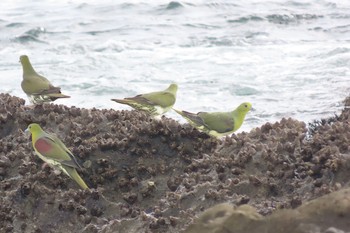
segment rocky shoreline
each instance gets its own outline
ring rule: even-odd
[[[24,105],[25,100],[5,94],[0,95],[0,232],[191,232],[337,232],[350,231],[350,203],[348,197],[350,154],[350,110],[345,108],[342,113],[331,121],[323,121],[309,133],[305,123],[292,119],[284,119],[275,123],[267,123],[259,128],[219,140],[199,132],[188,125],[182,125],[174,120],[164,117],[159,122],[138,111],[124,111],[71,108],[62,105],[46,104],[41,107],[31,108]],[[42,167],[42,162],[34,153],[28,136],[23,133],[28,124],[34,122],[39,123],[47,132],[54,133],[70,148],[84,168],[80,173],[82,177],[92,189],[84,191],[79,189],[76,183],[63,174],[57,174],[49,167]],[[345,105],[350,106],[350,99],[345,99]]]

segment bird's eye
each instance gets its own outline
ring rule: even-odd
[[[248,106],[247,104],[244,105],[246,109]]]

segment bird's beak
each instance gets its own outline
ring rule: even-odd
[[[28,128],[23,132],[27,135],[30,135],[31,134]]]
[[[251,111],[254,111],[252,112],[256,111],[256,109],[252,107],[251,106]]]

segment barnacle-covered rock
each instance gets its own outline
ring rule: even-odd
[[[236,222],[240,219],[252,225],[263,224],[264,219],[272,219],[282,209],[306,209],[308,201],[336,191],[342,192],[347,185],[350,175],[350,111],[347,107],[339,116],[314,125],[311,132],[304,123],[290,118],[284,118],[274,123],[267,123],[250,131],[224,137],[220,140],[202,133],[186,124],[182,125],[164,116],[158,121],[142,112],[106,109],[85,109],[53,104],[45,104],[33,108],[24,105],[25,101],[7,94],[0,94],[0,232],[166,232],[180,232],[187,228],[203,211],[219,203],[228,202],[235,205],[208,217],[203,220],[209,227],[212,216],[214,225],[226,224],[232,211],[236,217],[227,222]],[[22,132],[31,122],[37,122],[48,132],[56,134],[75,155],[83,168],[79,173],[92,189],[84,191],[79,189],[73,181],[42,163],[33,151],[29,137]],[[350,231],[344,223],[347,219],[328,216],[325,210],[323,219],[329,217],[340,230]],[[326,223],[322,229],[331,228],[330,220]],[[350,98],[345,103],[350,107]],[[330,199],[320,199],[320,203]],[[302,230],[306,223],[298,228]],[[283,232],[276,229],[272,232]],[[278,221],[286,221],[284,217]]]

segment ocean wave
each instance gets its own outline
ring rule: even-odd
[[[350,14],[348,13],[343,14],[345,13],[340,13],[336,12],[338,13],[333,13],[329,15],[330,18],[335,19],[348,19],[350,18]]]
[[[25,25],[24,23],[14,22],[15,23],[10,23],[5,26],[9,28],[17,27],[21,27]]]
[[[185,7],[190,5],[192,4],[185,3],[181,3],[177,1],[172,1],[167,4],[162,4],[157,6],[153,6],[155,7],[155,11],[151,11],[154,12],[156,14],[164,15],[171,14],[177,14],[180,12],[182,12],[182,9],[185,9]]]
[[[46,43],[45,41],[38,39],[40,35],[46,33],[46,29],[42,27],[37,27],[32,29],[31,29],[27,31],[21,35],[15,37],[13,40],[14,41],[21,43],[35,42],[42,43]]]
[[[325,31],[327,30],[322,27],[318,26],[316,27],[310,28],[307,30],[312,31]]]
[[[179,2],[175,1],[171,1],[166,7],[166,10],[172,10],[182,8],[185,6]]]
[[[264,21],[264,19],[265,18],[254,15],[249,16],[240,17],[237,19],[227,20],[228,23],[246,23],[252,21]]]
[[[207,47],[226,46],[233,46],[238,44],[237,41],[232,38],[228,37],[221,37],[207,36],[202,38],[194,37],[189,37],[189,41],[186,41],[188,42],[179,46],[181,47]]]
[[[330,28],[325,30],[325,31],[335,33],[333,32],[340,33],[344,33],[342,34],[349,33],[350,31],[350,24],[345,24],[347,25],[343,25],[332,27]]]
[[[77,6],[75,7],[80,10],[80,9],[84,9],[89,7],[90,5],[86,3],[82,3]]]
[[[214,8],[219,9],[223,8],[225,9],[234,7],[238,7],[239,6],[238,4],[225,2],[226,3],[220,2],[210,2],[212,3],[208,3],[204,5],[210,8]]]
[[[226,87],[222,89],[222,91],[226,90],[230,91],[228,92],[234,96],[249,96],[256,95],[260,93],[261,92],[256,89],[248,86],[238,85],[234,85],[232,86]]]
[[[269,35],[269,33],[265,32],[246,32],[245,34],[245,38],[250,39],[265,37],[267,38]]]
[[[86,34],[92,35],[96,35],[100,34],[107,33],[119,32],[123,30],[123,28],[113,28],[111,29],[98,30],[83,32]]]
[[[222,26],[217,25],[213,25],[201,23],[185,23],[187,24],[183,24],[183,26],[188,27],[194,28],[207,29],[215,29],[222,28]]]
[[[271,14],[266,16],[252,15],[244,16],[234,19],[228,19],[227,22],[230,23],[234,23],[243,24],[251,22],[257,22],[266,21],[275,24],[282,24],[286,25],[291,24],[297,24],[302,22],[305,21],[315,20],[320,18],[324,18],[324,16],[322,15],[308,14]]]
[[[38,39],[34,36],[30,35],[23,34],[25,35],[17,36],[13,39],[13,41],[21,43],[37,42],[40,43],[48,43],[46,42]]]
[[[328,52],[327,52],[326,56],[328,57],[340,54],[349,53],[350,55],[350,49],[348,48],[342,47],[340,48],[336,48]]]
[[[120,4],[120,8],[123,9],[128,9],[136,6],[136,4],[125,2],[127,3],[124,3]]]
[[[233,36],[235,35],[230,36],[216,37],[212,36],[196,37],[192,36],[188,38],[185,43],[180,44],[179,47],[229,47],[240,46],[269,44],[273,43],[277,44],[286,43],[282,40],[273,40],[269,39],[269,33],[263,32],[245,32],[244,37],[238,36]]]
[[[32,29],[31,29],[25,32],[26,35],[28,35],[36,37],[36,38],[39,37],[40,34],[42,34],[46,33],[46,29],[43,27],[37,27]]]
[[[122,42],[111,40],[109,40],[101,44],[96,45],[93,49],[94,51],[99,52],[108,51],[110,50],[116,52],[121,52],[125,50],[126,44]]]
[[[307,14],[289,14],[291,15],[285,14],[270,14],[272,15],[267,15],[266,18],[268,21],[268,22],[276,24],[297,24],[303,21],[315,20],[316,19],[325,17],[323,15]]]
[[[287,6],[288,6],[291,7],[289,6],[307,7],[311,5],[311,3],[309,2],[293,1],[287,1],[282,5]]]

